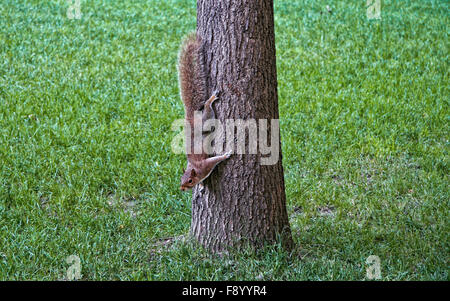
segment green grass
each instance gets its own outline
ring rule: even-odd
[[[291,255],[276,246],[267,248],[258,255],[246,252],[219,259],[181,240],[165,245],[164,239],[187,234],[190,223],[190,195],[177,189],[185,157],[171,153],[170,142],[176,133],[170,130],[172,121],[184,115],[178,92],[176,66],[178,47],[183,36],[195,29],[195,1],[82,1],[82,20],[70,20],[66,17],[67,1],[5,1],[0,6],[0,280],[28,279],[45,280],[63,279],[69,266],[64,259],[73,254],[81,258],[83,280],[127,279],[146,280],[366,280],[366,258],[370,255],[380,256],[382,280],[449,280],[449,56],[448,51],[449,1],[382,1],[382,20],[366,20],[365,1],[275,1],[275,13],[280,116],[288,208],[296,249]],[[321,13],[328,3],[333,13]]]

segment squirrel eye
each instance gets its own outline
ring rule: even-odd
[[[187,182],[192,183],[192,179],[188,179],[190,180]]]

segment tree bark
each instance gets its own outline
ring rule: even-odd
[[[197,0],[197,35],[202,38],[207,78],[207,91],[210,93],[216,89],[220,91],[220,98],[214,105],[217,118],[224,124],[226,119],[268,119],[269,126],[270,120],[279,118],[278,108],[273,0]],[[247,245],[258,248],[265,243],[273,243],[280,241],[285,248],[290,249],[293,245],[286,207],[286,200],[280,142],[278,163],[271,165],[261,165],[261,154],[233,154],[230,159],[218,165],[211,175],[204,182],[204,189],[198,185],[193,189],[191,236],[207,249],[216,252]],[[270,125],[267,134],[270,137]]]

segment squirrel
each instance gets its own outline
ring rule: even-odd
[[[207,178],[218,164],[231,156],[231,151],[222,155],[211,157],[205,152],[202,144],[201,153],[193,153],[194,144],[199,142],[203,143],[202,139],[199,141],[194,138],[194,126],[207,120],[215,118],[215,114],[212,106],[214,101],[218,99],[219,91],[215,90],[209,99],[205,101],[207,94],[206,76],[203,49],[201,38],[194,33],[189,35],[182,43],[180,52],[178,65],[180,92],[181,98],[184,104],[185,112],[185,121],[190,130],[186,131],[186,135],[191,135],[191,139],[187,136],[185,141],[190,141],[190,145],[185,146],[190,149],[187,153],[187,166],[181,178],[181,185],[180,189],[184,191],[192,188]],[[202,111],[201,116],[202,121],[195,117],[195,111]]]

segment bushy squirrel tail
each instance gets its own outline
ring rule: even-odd
[[[206,92],[206,82],[205,65],[201,39],[194,33],[192,33],[186,37],[182,43],[179,55],[178,67],[179,75],[180,94],[185,107],[186,120],[192,120],[194,111],[201,109],[207,97]]]

